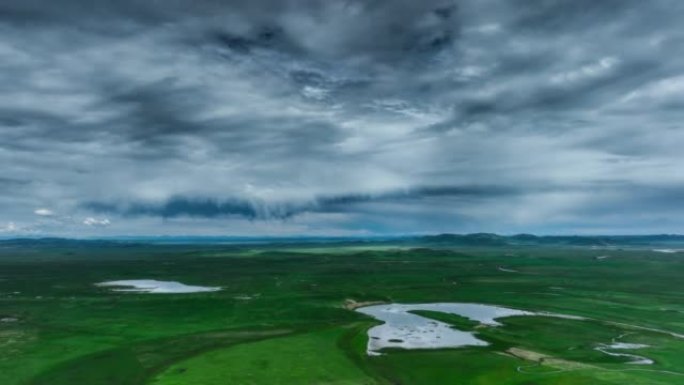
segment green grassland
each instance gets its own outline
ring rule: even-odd
[[[414,248],[399,245],[335,247],[296,245],[264,246],[194,245],[109,245],[75,243],[62,245],[12,245],[0,247],[0,377],[0,385],[84,385],[340,384],[416,385],[497,384],[542,385],[553,384],[684,384],[684,340],[666,332],[684,334],[684,257],[634,249],[594,250],[588,247],[515,246]],[[513,317],[500,320],[501,327],[483,327],[461,317],[431,312],[420,314],[478,334],[490,346],[435,350],[389,351],[379,357],[365,355],[366,330],[377,322],[343,306],[348,299],[360,302],[474,302],[584,317],[588,320],[541,317]],[[220,286],[222,291],[190,294],[142,294],[113,292],[93,284],[106,280],[143,279],[174,280],[191,285]],[[627,358],[606,355],[594,349],[619,337],[621,342],[645,344],[650,347],[626,352],[654,359],[654,365],[632,365]],[[607,254],[611,258],[597,260],[595,256]]]
[[[376,384],[375,380],[367,375],[346,356],[343,351],[337,348],[337,342],[345,331],[342,327],[282,338],[275,338],[254,343],[242,344],[208,352],[174,364],[156,377],[152,384],[157,385],[211,385],[234,384],[270,384],[274,385],[305,384],[364,385]]]

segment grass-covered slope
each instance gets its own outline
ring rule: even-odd
[[[361,370],[337,346],[337,341],[346,330],[341,328],[266,340],[254,343],[242,344],[212,351],[175,363],[154,378],[151,384],[156,385],[213,385],[236,384],[273,385],[306,384],[335,385],[376,385],[376,381]]]

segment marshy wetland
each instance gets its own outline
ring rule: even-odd
[[[86,243],[75,245],[11,245],[0,248],[0,383],[4,385],[231,385],[290,384],[379,385],[492,384],[547,385],[575,384],[684,384],[684,261],[678,254],[642,249],[599,249],[587,247],[419,247],[319,245],[163,245]]]

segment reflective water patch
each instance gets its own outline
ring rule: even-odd
[[[221,287],[210,287],[186,285],[182,283],[173,281],[161,281],[149,279],[143,279],[139,280],[122,280],[102,282],[96,284],[96,286],[107,287],[113,287],[112,291],[121,292],[147,293],[158,294],[193,293],[200,292],[212,292],[221,290]]]

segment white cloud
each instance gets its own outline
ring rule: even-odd
[[[4,226],[0,227],[0,233],[13,233],[18,231],[19,230],[18,226],[14,223],[13,222],[9,222]]]
[[[111,223],[109,219],[105,218],[101,219],[97,219],[92,217],[88,217],[83,220],[83,224],[88,226],[99,227],[105,227],[110,225]]]
[[[302,94],[306,97],[312,99],[318,100],[322,100],[326,98],[329,93],[329,91],[323,88],[311,86],[305,86],[302,90]]]
[[[614,57],[605,57],[595,62],[583,66],[578,69],[557,74],[552,76],[551,82],[556,84],[571,83],[590,78],[594,78],[607,75],[614,67],[620,63],[620,60]]]
[[[495,34],[501,32],[502,28],[501,24],[495,23],[485,23],[487,24],[482,24],[470,29],[473,32],[485,35],[490,35]]]
[[[47,217],[54,216],[55,213],[51,210],[46,208],[41,208],[34,210],[34,212],[35,215]]]
[[[621,101],[624,102],[635,102],[640,103],[658,101],[670,101],[674,99],[676,100],[684,96],[684,75],[680,75],[678,76],[670,77],[652,82],[642,87],[627,94]]]

